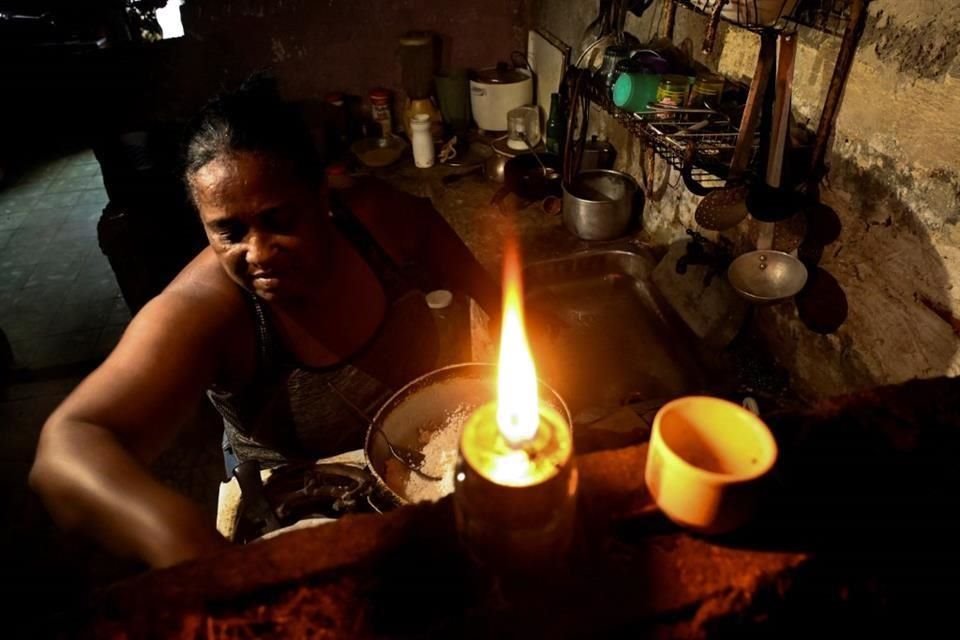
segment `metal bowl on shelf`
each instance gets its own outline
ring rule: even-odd
[[[790,254],[773,250],[758,250],[739,255],[729,266],[727,276],[731,285],[740,296],[755,304],[767,304],[779,302],[790,298],[799,293],[806,283],[808,275],[807,269],[800,260]]]

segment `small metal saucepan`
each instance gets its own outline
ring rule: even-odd
[[[540,154],[524,153],[509,159],[504,166],[504,184],[508,191],[515,193],[522,198],[533,200],[538,200],[550,195],[560,196],[560,171],[562,163],[559,156],[551,154]]]
[[[787,253],[773,250],[757,250],[740,255],[730,264],[727,275],[731,285],[740,296],[753,303],[762,304],[779,302],[792,297],[801,291],[807,281],[808,273],[806,268],[800,260]]]
[[[489,180],[502,184],[504,181],[504,170],[506,163],[511,157],[488,147],[483,162],[474,165],[468,170],[461,173],[455,173],[442,177],[442,184],[447,185],[454,184],[469,175],[480,173]]]
[[[406,483],[397,481],[397,474],[388,472],[388,462],[397,460],[391,455],[384,438],[378,436],[378,429],[386,434],[390,441],[406,448],[423,452],[432,432],[445,428],[462,427],[467,417],[482,405],[494,400],[496,396],[496,366],[491,364],[468,363],[449,366],[431,372],[409,383],[392,396],[378,411],[367,433],[364,449],[367,465],[375,479],[382,494],[390,498],[397,506],[417,501],[423,497],[407,494]],[[542,382],[539,386],[540,401],[547,403],[555,409],[572,425],[572,420],[565,404],[555,391]],[[451,439],[451,449],[443,453],[451,465],[445,472],[450,489],[444,489],[444,484],[435,488],[441,495],[452,490],[453,482],[452,474],[459,446],[459,435]],[[427,452],[429,466],[429,457],[437,451]]]

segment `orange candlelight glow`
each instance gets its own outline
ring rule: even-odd
[[[523,298],[519,252],[513,244],[507,244],[504,260],[504,283],[503,315],[499,353],[498,372],[497,423],[503,438],[512,446],[519,446],[534,439],[537,434],[540,418],[536,370],[524,327]]]

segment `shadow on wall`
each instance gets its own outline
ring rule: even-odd
[[[759,321],[766,337],[785,364],[790,367],[801,390],[815,396],[828,396],[873,386],[958,373],[958,348],[960,344],[960,322],[950,313],[951,289],[949,257],[940,253],[949,246],[949,224],[941,231],[928,227],[898,194],[915,188],[914,179],[886,159],[871,167],[836,155],[831,159],[830,188],[823,191],[824,200],[836,209],[844,225],[840,239],[826,248],[820,264],[835,276],[845,291],[849,305],[848,321],[833,335],[820,336],[806,329],[796,318],[793,307],[785,305],[760,310]]]

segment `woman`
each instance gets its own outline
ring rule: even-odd
[[[199,117],[187,153],[186,181],[211,244],[134,318],[116,349],[53,413],[44,426],[30,479],[60,526],[88,533],[118,553],[139,557],[154,567],[169,566],[226,544],[197,505],[158,482],[147,470],[206,390],[224,418],[226,436],[236,457],[277,464],[294,459],[314,459],[362,446],[365,420],[395,389],[435,366],[436,335],[422,291],[441,286],[466,292],[492,312],[500,300],[497,287],[429,203],[370,180],[335,199],[327,189],[304,123],[271,90],[255,85],[212,102]]]

